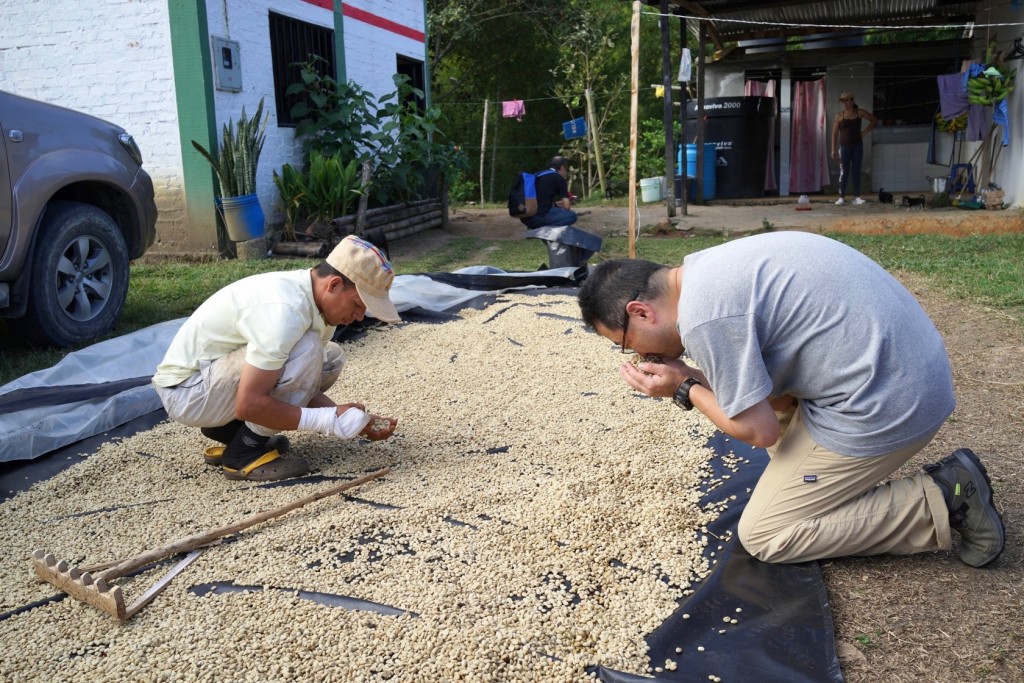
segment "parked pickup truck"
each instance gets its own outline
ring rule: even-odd
[[[154,242],[157,212],[152,181],[142,167],[142,156],[131,135],[118,126],[78,112],[0,91],[0,313],[14,333],[35,345],[71,347],[110,332],[120,316],[128,290],[130,261],[141,256]]]

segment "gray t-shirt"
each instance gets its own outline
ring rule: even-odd
[[[907,446],[935,431],[951,413],[955,405],[949,361],[942,338],[912,294],[875,262],[846,245],[822,236],[797,232],[779,232],[746,237],[690,255],[684,258],[678,327],[687,354],[706,374],[720,406],[731,418],[769,396],[788,394],[797,397],[809,434],[819,443],[833,452],[855,456],[883,455]]]

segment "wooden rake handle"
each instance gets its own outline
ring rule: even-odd
[[[145,565],[168,556],[191,551],[209,544],[218,539],[280,516],[315,501],[337,494],[388,474],[391,468],[384,468],[361,477],[307,496],[275,509],[254,515],[234,523],[195,534],[120,561],[95,576],[70,565],[65,560],[59,560],[42,550],[37,550],[31,555],[36,575],[72,596],[112,615],[123,624],[130,615],[125,607],[120,587],[107,585],[107,581],[123,576]],[[130,614],[140,609],[141,605]]]
[[[129,573],[140,567],[167,556],[190,551],[217,539],[280,516],[308,504],[340,493],[386,475],[390,472],[390,468],[385,468],[361,477],[307,496],[272,510],[256,514],[237,522],[198,533],[150,550],[124,560],[118,564],[102,572],[99,576],[107,581]]]

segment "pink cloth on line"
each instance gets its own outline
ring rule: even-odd
[[[502,101],[502,114],[504,118],[515,118],[519,121],[521,121],[526,112],[524,102],[523,100]]]

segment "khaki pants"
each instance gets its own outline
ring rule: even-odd
[[[797,408],[779,416],[784,431],[778,442],[769,450],[770,461],[755,488],[739,522],[738,533],[741,543],[752,555],[764,561],[791,563],[835,557],[889,553],[908,554],[951,547],[951,534],[947,510],[941,490],[931,477],[922,471],[912,476],[877,485],[929,444],[934,434],[898,451],[877,457],[855,457],[836,454],[817,444],[808,434]]]
[[[234,420],[236,397],[240,376],[245,360],[246,347],[242,347],[216,360],[201,363],[200,369],[184,382],[171,387],[154,386],[170,418],[179,423],[195,427],[217,427]],[[308,331],[300,339],[287,358],[280,377],[271,393],[272,397],[291,405],[306,407],[313,397],[333,386],[343,369],[345,358],[340,346],[333,342],[323,344],[319,335]],[[278,432],[247,421],[250,429],[263,436],[271,436]]]

